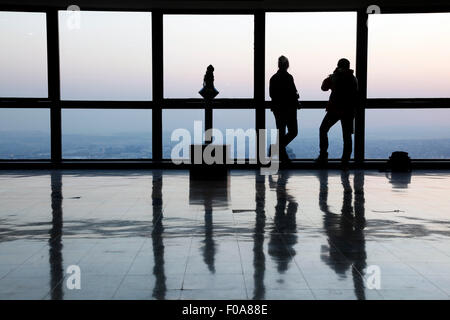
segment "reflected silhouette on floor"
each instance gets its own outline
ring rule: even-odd
[[[265,176],[260,175],[256,175],[255,180],[255,187],[256,191],[255,198],[256,206],[255,213],[256,213],[255,220],[256,218],[253,238],[254,241],[253,246],[253,262],[254,272],[253,276],[254,282],[253,299],[256,300],[264,299],[265,295],[264,277],[265,275],[265,256],[264,249],[265,227],[266,223],[265,200],[266,195]]]
[[[49,253],[50,275],[50,284],[51,300],[61,300],[64,296],[63,287],[64,277],[63,256],[62,252],[63,246],[62,242],[63,216],[63,211],[62,206],[63,202],[62,187],[62,174],[58,171],[52,171],[51,176],[51,199],[52,217],[51,228],[49,231]]]
[[[278,179],[275,183],[272,176],[269,176],[269,185],[272,190],[275,189],[277,200],[274,218],[274,224],[270,234],[269,248],[268,252],[269,254],[277,264],[278,273],[283,273],[287,271],[290,263],[296,254],[295,250],[293,248],[297,242],[297,234],[296,215],[298,208],[298,204],[293,196],[288,193],[286,187],[289,177],[289,171],[280,171],[278,175]]]
[[[320,182],[319,203],[320,210],[324,213],[323,220],[323,224],[328,240],[328,246],[322,247],[321,259],[337,273],[341,277],[346,277],[346,273],[351,269],[356,297],[361,300],[365,300],[366,298],[363,272],[366,267],[366,260],[367,256],[365,246],[365,237],[364,233],[365,223],[364,171],[355,171],[354,180],[354,207],[352,206],[353,190],[350,183],[348,171],[342,171],[341,176],[341,181],[343,188],[343,199],[341,213],[339,214],[331,212],[328,205],[328,177],[329,173],[326,169],[318,172],[318,177]]]
[[[158,170],[153,172],[152,187],[152,201],[153,217],[152,221],[153,225],[152,235],[152,240],[154,263],[153,273],[155,277],[155,284],[152,296],[159,301],[165,299],[167,289],[166,284],[166,279],[164,267],[164,251],[163,234],[164,230],[163,221],[163,211],[162,188],[163,183],[162,172]]]
[[[392,184],[392,188],[395,189],[407,189],[409,185],[411,182],[412,177],[412,173],[410,172],[401,172],[393,171],[391,172],[386,172],[386,177],[389,181],[390,184]]]
[[[80,258],[71,261],[74,252],[70,251],[65,255],[64,239],[70,239],[77,256],[79,248],[88,245],[104,256],[83,258],[83,263],[102,264],[105,257],[118,260],[120,264],[133,263],[133,272],[149,261],[147,271],[149,283],[147,295],[155,299],[173,298],[182,287],[169,288],[169,279],[172,284],[175,277],[190,275],[188,269],[196,274],[201,268],[195,269],[195,256],[202,258],[201,266],[213,279],[235,274],[222,265],[217,265],[229,249],[234,255],[230,262],[240,263],[245,277],[248,298],[261,299],[284,294],[290,290],[309,291],[315,297],[315,289],[316,273],[308,273],[308,269],[315,264],[314,258],[320,259],[319,265],[326,265],[323,275],[330,276],[330,283],[326,279],[319,285],[332,286],[344,292],[349,281],[352,288],[351,298],[364,299],[377,296],[368,291],[364,277],[368,262],[367,254],[377,249],[366,248],[366,237],[394,241],[431,237],[448,238],[448,220],[425,216],[372,209],[370,228],[366,228],[365,213],[365,187],[375,193],[382,185],[390,192],[409,194],[412,177],[410,172],[386,174],[369,173],[370,185],[365,186],[365,172],[357,170],[338,172],[324,170],[311,173],[282,170],[276,175],[266,177],[255,173],[231,176],[225,180],[189,181],[189,187],[176,184],[186,182],[186,173],[176,177],[161,170],[153,170],[151,180],[148,175],[140,182],[147,185],[147,195],[151,189],[151,199],[139,200],[136,209],[146,208],[141,212],[133,212],[134,204],[126,203],[132,215],[109,217],[109,206],[122,203],[117,201],[109,204],[97,213],[93,211],[92,215],[79,215],[78,210],[90,210],[92,203],[79,189],[73,189],[72,182],[68,183],[71,196],[64,197],[62,188],[66,178],[73,179],[73,173],[50,171],[51,190],[48,192],[48,180],[44,180],[47,185],[46,198],[50,192],[51,203],[45,203],[45,208],[51,215],[35,221],[31,212],[23,221],[15,214],[6,217],[2,226],[1,242],[20,243],[30,240],[33,245],[43,239],[49,245],[44,249],[48,255],[48,269],[44,269],[45,274],[50,276],[42,296],[55,300],[71,298],[78,293],[65,289],[65,265],[77,264]],[[148,252],[142,251],[145,259],[125,260],[106,248],[117,240],[132,238],[142,241]],[[183,198],[175,196],[174,204],[169,204],[167,213],[162,200],[168,195],[172,200],[174,187],[184,191]],[[192,250],[184,238],[201,236],[201,246]],[[302,272],[306,287],[295,287],[289,281],[302,276],[295,271]],[[230,196],[230,181],[241,190],[232,203]],[[28,268],[18,268],[3,278],[9,281]],[[305,215],[299,216],[300,196],[305,196]],[[139,272],[119,275],[129,280],[144,276]],[[321,250],[300,252],[301,247],[309,248],[321,245]],[[435,177],[426,175],[428,184],[437,183]],[[312,182],[318,182],[319,190],[304,185]],[[172,268],[167,259],[174,263],[180,263],[182,268]],[[118,293],[128,288],[120,282]],[[331,206],[332,200],[338,202],[338,210]],[[381,182],[374,188],[373,178]],[[189,250],[190,254],[184,255],[182,250]],[[163,181],[169,186],[163,190]],[[181,255],[172,255],[180,249]],[[299,238],[308,240],[305,245]],[[336,285],[335,280],[344,280]],[[426,184],[417,186],[428,188]],[[130,199],[126,195],[122,200]]]
[[[215,267],[215,258],[217,247],[213,235],[213,208],[225,208],[228,206],[229,194],[229,176],[226,176],[221,179],[213,180],[200,180],[190,177],[189,192],[189,205],[202,205],[204,208],[204,231],[205,237],[203,243],[205,244],[201,247],[204,262],[207,266],[209,271],[214,274],[216,270]]]

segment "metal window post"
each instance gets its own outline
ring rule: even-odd
[[[357,24],[356,69],[356,76],[358,80],[360,96],[360,106],[357,111],[355,117],[355,132],[354,141],[355,139],[354,148],[355,162],[359,165],[364,164],[365,152],[365,110],[367,103],[367,69],[368,47],[368,32],[367,23],[368,15],[365,8],[357,10]]]
[[[152,121],[152,159],[157,161],[162,159],[162,113],[163,91],[163,15],[161,11],[152,11],[152,60],[153,68],[152,66],[153,78],[152,82],[153,84],[153,98]]]
[[[265,12],[261,10],[254,13],[254,97],[255,115],[256,137],[256,157],[259,158],[259,129],[265,129],[265,55]]]
[[[62,155],[62,144],[61,115],[60,92],[60,75],[59,52],[58,12],[56,9],[46,10],[47,54],[48,82],[48,95],[51,102],[50,111],[51,147],[51,161],[56,166],[61,163]]]

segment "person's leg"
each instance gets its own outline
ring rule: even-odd
[[[297,109],[292,109],[287,112],[286,123],[288,131],[284,138],[285,140],[283,141],[285,146],[286,146],[297,136],[298,132],[297,113]]]
[[[283,157],[286,152],[285,151],[285,147],[283,143],[285,139],[286,131],[286,124],[285,117],[282,113],[278,111],[273,111],[274,114],[276,125],[278,132],[278,155],[280,160]],[[271,151],[271,156],[275,155]]]
[[[351,116],[346,116],[341,119],[342,132],[343,140],[343,146],[342,161],[347,163],[350,159],[352,151],[352,144],[353,122],[353,117]]]
[[[335,116],[327,112],[321,124],[320,129],[320,153],[319,158],[322,159],[327,159],[328,155],[328,151],[327,153],[329,143],[328,142],[328,133],[330,129],[339,119]]]

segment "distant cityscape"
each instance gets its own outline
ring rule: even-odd
[[[152,138],[150,134],[128,133],[121,134],[101,135],[75,134],[63,135],[62,139],[63,149],[63,158],[68,159],[152,159]],[[385,138],[375,138],[373,134],[366,138],[366,159],[386,159],[394,151],[407,151],[411,158],[422,159],[450,159],[450,138],[413,138],[405,139]],[[20,132],[6,131],[0,132],[0,159],[50,159],[50,133],[35,131]],[[309,132],[296,138],[289,146],[289,154],[291,158],[300,158],[311,159],[317,157],[319,151],[318,142],[318,133]],[[342,142],[339,136],[330,135],[329,158],[339,158],[342,150]],[[172,149],[178,142],[170,142],[170,132],[163,132],[163,155],[164,159],[170,159]],[[249,144],[254,146],[254,141]]]

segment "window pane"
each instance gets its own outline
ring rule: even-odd
[[[450,39],[450,13],[433,13],[431,14],[404,14],[370,15],[369,20],[368,93],[369,98],[429,98],[450,97],[450,84],[448,80],[450,72],[450,47],[448,39]]]
[[[266,99],[270,100],[268,87],[270,78],[277,70],[278,57],[284,55],[290,60],[289,72],[293,75],[301,100],[328,100],[329,92],[322,92],[320,88],[323,79],[333,72],[339,59],[344,57],[350,60],[353,69],[355,65],[356,45],[356,13],[350,12],[318,12],[314,13],[266,13]]]
[[[0,159],[50,159],[50,114],[48,109],[0,109]]]
[[[312,159],[318,157],[320,149],[319,148],[319,129],[322,121],[325,114],[324,110],[314,109],[302,109],[297,112],[298,130],[298,135],[288,146],[287,150],[290,158],[293,159]],[[340,159],[342,155],[342,151],[343,145],[341,124],[339,122],[330,129],[328,134],[329,142],[329,147],[328,151],[330,159]],[[275,120],[273,114],[270,110],[266,110],[266,129],[276,129]],[[268,144],[271,140],[270,131],[267,132]]]
[[[450,159],[450,109],[415,109],[403,110],[395,109],[383,110],[372,109],[366,111],[366,141],[365,154],[367,159],[387,159],[395,151],[404,151],[408,152],[411,158],[422,159]]]
[[[233,159],[255,159],[256,154],[255,121],[255,111],[247,109],[215,109],[213,112],[213,128],[220,130],[223,136],[223,143],[230,145],[232,154],[234,155]],[[231,147],[233,143],[230,139],[227,139],[227,129],[233,130],[237,130],[241,129],[239,136],[245,144],[239,144],[238,139],[234,138],[234,148]],[[248,135],[244,137],[244,133]],[[237,135],[240,132],[236,132]]]
[[[182,141],[171,141],[171,136],[174,130],[179,129],[184,129],[189,131],[191,137],[191,141],[184,141],[189,147],[192,143],[201,144],[204,140],[204,110],[198,109],[192,109],[188,110],[184,109],[167,109],[163,111],[163,118],[162,122],[163,128],[163,159],[171,159],[172,148]],[[201,121],[201,129],[198,135],[194,135],[194,121]],[[189,158],[189,152],[188,154],[184,154],[174,157],[174,159],[178,159],[182,158],[187,159]]]
[[[48,97],[47,61],[46,18],[45,13],[3,12],[0,13],[0,97],[7,97],[30,98],[43,98]]]
[[[214,66],[215,86],[220,93],[216,98],[253,98],[253,16],[239,15],[164,15],[164,96],[168,98],[201,98],[198,92],[202,87],[203,79],[207,66],[211,64]]]
[[[152,100],[152,63],[151,34],[151,13],[142,12],[91,12],[83,11],[76,13],[69,11],[59,11],[60,40],[61,80],[61,98],[67,100]],[[74,22],[74,14],[80,14],[79,29]]]
[[[151,110],[137,110],[67,109],[62,111],[62,144],[63,158],[70,159],[131,159],[152,158],[152,115]]]

